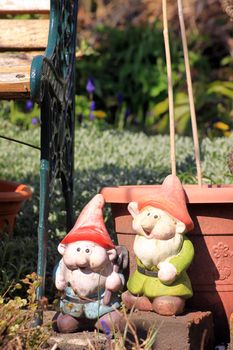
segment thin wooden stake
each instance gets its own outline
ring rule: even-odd
[[[201,163],[200,162],[200,150],[198,136],[196,116],[194,101],[193,94],[192,81],[190,67],[189,59],[187,42],[186,37],[186,33],[184,21],[183,11],[182,0],[177,0],[178,4],[178,10],[182,41],[184,56],[186,75],[188,91],[190,110],[192,127],[194,146],[194,150],[196,163],[198,183],[200,187],[202,184]]]
[[[169,40],[168,24],[167,13],[167,1],[163,0],[163,31],[165,48],[166,62],[167,68],[168,90],[169,112],[170,137],[170,154],[171,166],[172,174],[176,176],[176,164],[175,143],[175,132],[174,111],[174,107],[173,86],[172,76],[171,59]]]

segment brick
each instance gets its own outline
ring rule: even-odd
[[[212,350],[214,346],[213,318],[211,312],[189,312],[180,316],[164,316],[158,315],[152,312],[135,311],[130,317],[130,322],[135,326],[137,335],[139,339],[146,339],[148,332],[152,327],[156,329],[157,333],[153,349],[160,350]],[[125,321],[122,321],[121,326],[121,330],[123,331],[126,325]],[[128,331],[128,336],[131,341],[133,341],[132,332]]]

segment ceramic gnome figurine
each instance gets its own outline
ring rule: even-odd
[[[97,194],[84,208],[78,218],[74,227],[65,237],[58,246],[58,250],[62,257],[55,273],[55,283],[57,290],[64,291],[64,295],[60,302],[60,308],[61,312],[57,313],[53,321],[54,329],[64,333],[90,329],[96,326],[101,329],[101,320],[115,322],[118,314],[115,310],[120,306],[118,292],[124,286],[124,279],[123,274],[119,273],[119,268],[117,260],[119,256],[118,252],[111,239],[104,224],[103,213],[104,199],[101,194]],[[95,324],[98,318],[98,324]]]
[[[127,284],[128,291],[123,293],[122,298],[127,308],[132,308],[133,304],[137,309],[152,311],[162,315],[176,315],[182,313],[185,305],[185,299],[192,297],[192,289],[190,281],[186,271],[192,261],[194,254],[194,249],[192,243],[184,234],[193,229],[193,223],[188,213],[186,205],[184,190],[178,178],[173,175],[168,175],[164,181],[159,192],[143,198],[137,202],[132,202],[128,204],[128,209],[133,218],[132,226],[136,234],[134,245],[134,252],[137,258],[137,269],[130,278]]]

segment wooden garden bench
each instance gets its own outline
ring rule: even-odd
[[[44,285],[46,264],[47,232],[47,224],[50,198],[54,181],[57,177],[61,179],[67,214],[67,231],[73,226],[72,196],[73,192],[73,153],[74,131],[75,58],[77,10],[78,0],[49,0],[42,0],[38,1],[30,0],[0,0],[0,99],[20,99],[29,98],[39,104],[41,112],[41,148],[40,183],[40,204],[38,234],[38,275],[42,277],[43,282],[37,293],[38,301],[44,293]],[[14,18],[19,15],[32,14],[33,19],[25,19],[25,16]],[[36,14],[45,14],[44,19]]]
[[[30,98],[30,72],[32,60],[35,56],[42,55],[46,49],[49,29],[49,19],[9,19],[9,15],[15,15],[28,13],[33,14],[49,14],[49,1],[45,0],[39,1],[40,2],[34,1],[0,0],[0,14],[2,18],[0,21],[0,99],[13,99]]]

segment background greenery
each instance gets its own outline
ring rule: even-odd
[[[83,55],[77,62],[77,94],[85,96],[86,83],[89,77],[93,79],[96,89],[94,95],[96,101],[97,109],[105,112],[105,120],[119,129],[128,128],[145,131],[149,133],[168,133],[169,129],[166,68],[164,53],[163,35],[160,23],[139,27],[127,26],[123,29],[98,26],[96,30],[99,37],[99,43],[94,51],[88,46],[83,46]],[[193,35],[190,38],[190,48],[189,53],[192,70],[198,126],[201,134],[211,136],[225,134],[232,128],[232,122],[233,82],[220,76],[220,71],[232,68],[232,60],[227,56],[220,56],[214,60],[214,64],[218,66],[217,72],[213,67],[209,57],[203,54],[203,48],[198,48],[198,44],[203,38]],[[180,40],[175,33],[171,31],[172,64],[174,89],[176,130],[178,134],[190,135],[191,131],[189,107],[187,92],[184,63]],[[88,98],[84,109],[81,105],[78,110],[79,115],[87,119],[89,117],[88,110]]]

